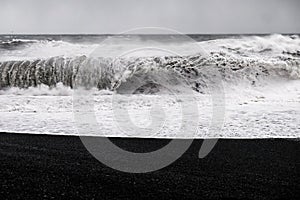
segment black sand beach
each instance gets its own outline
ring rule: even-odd
[[[277,199],[281,198],[290,199],[299,199],[300,184],[299,171],[300,158],[299,149],[299,142],[285,139],[263,139],[247,140],[227,139],[219,140],[212,152],[203,159],[198,159],[198,152],[203,140],[195,140],[190,148],[181,158],[171,165],[159,171],[143,174],[131,174],[115,171],[98,162],[85,148],[78,137],[56,136],[21,134],[13,134],[1,133],[0,138],[0,170],[0,199],[56,199],[60,198],[99,199],[138,199],[142,198],[155,199],[214,199],[218,198]],[[126,139],[118,138],[112,140],[117,144],[125,149],[137,152],[151,151],[166,144],[168,140],[148,139]]]

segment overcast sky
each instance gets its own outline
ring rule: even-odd
[[[137,27],[163,27],[173,29],[185,33],[300,33],[300,0],[105,0],[0,0],[0,33],[4,34],[9,33],[75,33],[119,33]]]

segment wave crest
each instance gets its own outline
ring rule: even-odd
[[[205,83],[210,82],[215,75],[216,70],[220,75],[222,80],[230,83],[245,82],[255,85],[262,83],[262,81],[275,78],[294,79],[300,79],[300,70],[299,59],[294,59],[283,57],[278,57],[271,60],[261,60],[250,58],[237,58],[221,52],[211,52],[211,56],[205,57],[200,55],[188,56],[143,57],[137,58],[120,58],[116,59],[108,58],[90,58],[83,56],[73,58],[55,57],[47,59],[39,59],[31,61],[9,61],[0,63],[0,88],[13,87],[18,87],[22,88],[35,87],[42,84],[46,85],[50,87],[54,87],[59,83],[73,88],[77,85],[89,87],[96,87],[99,89],[105,89],[114,90],[124,83],[141,74],[151,76],[156,76],[157,79],[163,79],[162,72],[172,74],[176,73],[190,84],[192,88],[200,92],[205,90]]]

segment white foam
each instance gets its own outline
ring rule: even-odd
[[[0,90],[0,95],[15,95],[34,96],[70,96],[73,94],[73,90],[69,87],[68,86],[64,86],[61,82],[56,85],[57,86],[52,88],[46,85],[42,84],[36,87],[30,87],[25,89],[25,88],[12,87],[2,90]]]
[[[0,130],[10,132],[64,135],[79,135],[100,136],[154,138],[282,138],[300,138],[300,130],[299,126],[300,122],[300,81],[289,81],[263,87],[256,90],[239,86],[229,88],[225,86],[225,103],[226,101],[224,124],[222,131],[217,134],[208,131],[212,120],[212,107],[210,95],[197,95],[188,102],[198,106],[200,112],[198,129],[196,134],[191,136],[187,133],[180,133],[181,120],[182,114],[179,108],[183,100],[177,101],[174,96],[162,95],[113,95],[109,92],[104,92],[104,94],[93,94],[94,102],[94,109],[90,113],[95,114],[98,123],[96,125],[101,128],[101,132],[94,132],[78,133],[77,129],[77,125],[84,126],[74,120],[74,112],[84,115],[86,113],[78,113],[78,110],[73,108],[73,96],[39,96],[17,95],[0,95]],[[149,112],[153,104],[158,105],[162,105],[166,115],[166,122],[164,127],[158,132],[138,132],[134,131],[127,133],[119,129],[119,125],[115,120],[113,108],[115,106],[127,109],[129,113],[131,121],[138,126],[147,126],[151,121]],[[193,112],[187,119],[194,119]],[[116,98],[118,101],[112,104],[112,98]],[[150,115],[155,117],[155,112]],[[86,102],[82,102],[83,107]],[[126,126],[127,121],[123,122]]]

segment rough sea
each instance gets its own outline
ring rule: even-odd
[[[0,35],[0,131],[20,133],[111,136],[116,137],[188,138],[300,138],[300,35],[275,35],[99,35]]]

